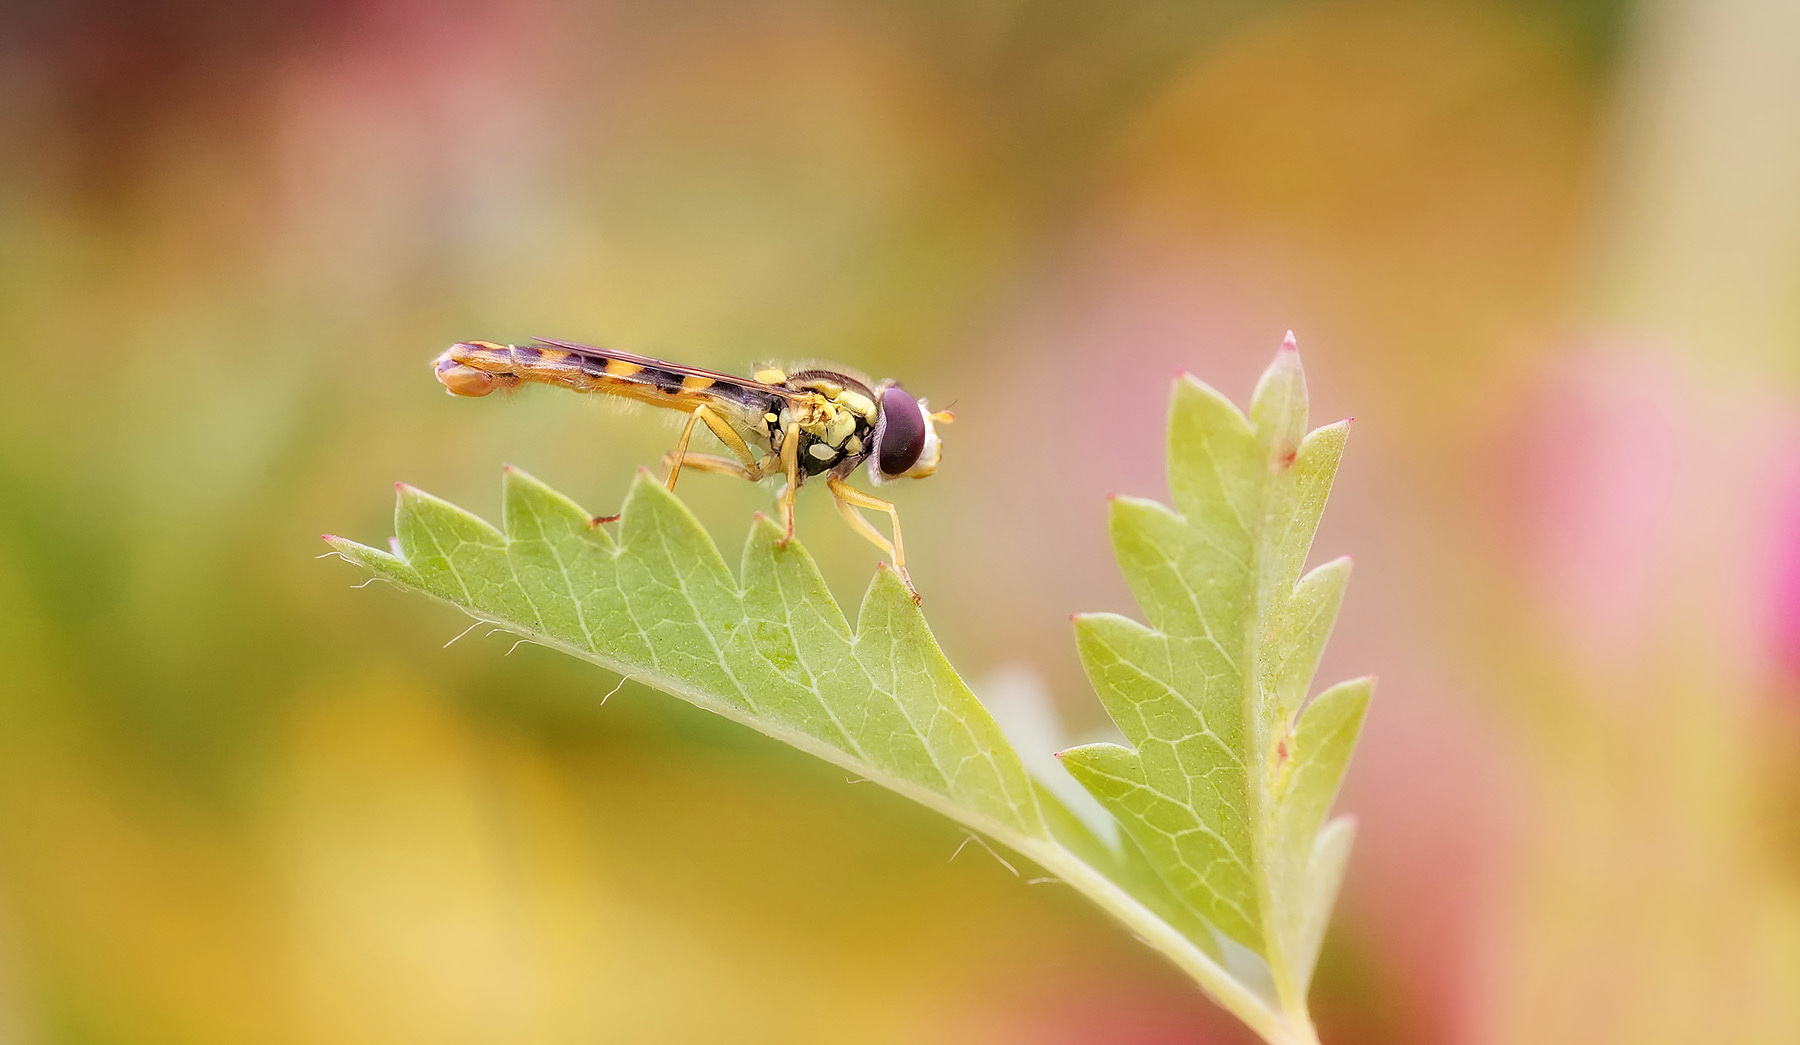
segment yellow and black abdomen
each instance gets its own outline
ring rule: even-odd
[[[604,350],[561,346],[505,345],[479,341],[454,344],[434,361],[435,374],[452,394],[476,397],[526,382],[544,383],[577,391],[611,395],[658,407],[690,411],[701,404],[721,407],[720,413],[759,416],[770,408],[776,398],[766,391],[717,376],[689,372],[640,357],[606,354]]]

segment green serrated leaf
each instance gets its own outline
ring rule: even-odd
[[[1110,614],[1078,619],[1078,648],[1102,701],[1133,746],[1091,745],[1059,753],[1064,765],[1119,820],[1124,832],[1114,849],[1038,783],[943,655],[904,584],[884,567],[871,582],[853,622],[845,617],[803,546],[760,517],[752,527],[735,574],[688,509],[646,473],[639,473],[617,521],[598,525],[580,506],[515,468],[505,471],[500,528],[411,487],[400,487],[393,553],[327,537],[339,554],[379,576],[430,594],[485,621],[642,681],[879,782],[1009,846],[1091,898],[1187,971],[1207,992],[1270,1042],[1315,1042],[1303,998],[1349,849],[1348,821],[1324,825],[1369,699],[1366,679],[1330,689],[1300,710],[1347,580],[1347,559],[1299,576],[1343,443],[1342,425],[1305,434],[1306,400],[1297,354],[1285,349],[1258,387],[1249,417],[1193,379],[1177,382],[1170,425],[1170,482],[1176,509],[1143,500],[1116,499],[1110,524],[1116,553],[1148,624]]]
[[[1304,994],[1348,847],[1347,828],[1321,840],[1321,829],[1342,777],[1369,697],[1368,679],[1333,687],[1301,710],[1349,575],[1347,558],[1300,576],[1344,442],[1344,424],[1306,434],[1307,403],[1303,373],[1290,341],[1262,377],[1248,418],[1217,392],[1189,378],[1178,381],[1170,414],[1169,479],[1175,509],[1136,499],[1115,500],[1111,530],[1117,558],[1148,625],[1109,614],[1078,619],[1077,645],[1094,688],[1131,746],[1093,745],[1064,752],[1063,763],[1117,819],[1173,895],[1208,926],[1265,960],[1276,1003],[1296,1022],[1305,1017]]]
[[[953,802],[971,817],[1032,837],[1047,837],[1037,789],[987,713],[945,661],[904,585],[885,568],[871,585],[853,629],[798,541],[782,546],[778,527],[759,519],[744,549],[742,586],[685,505],[644,473],[633,485],[617,524],[595,525],[580,507],[519,470],[506,470],[501,530],[430,495],[402,486],[397,507],[398,557],[339,540],[334,546],[361,564],[547,645],[575,653],[822,754],[865,775]]]

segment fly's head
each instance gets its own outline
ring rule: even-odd
[[[878,485],[901,478],[924,478],[934,473],[941,459],[941,445],[936,426],[948,423],[954,419],[948,411],[930,412],[924,399],[915,399],[899,385],[887,384],[879,391],[879,410],[873,433],[870,466],[872,481]]]

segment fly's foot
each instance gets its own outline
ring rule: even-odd
[[[912,581],[907,571],[903,565],[891,565],[886,562],[878,562],[878,569],[892,569],[903,584],[916,606],[922,604],[922,596]]]
[[[909,576],[903,568],[898,570],[899,575],[914,603],[917,606],[922,604],[922,596],[914,585]]]

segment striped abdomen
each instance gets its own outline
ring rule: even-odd
[[[610,394],[657,406],[691,411],[699,402],[725,402],[760,415],[769,408],[776,398],[764,389],[738,384],[728,377],[686,372],[642,357],[603,354],[603,350],[470,342],[454,344],[433,362],[437,377],[453,395],[481,396],[528,381],[561,386],[576,391]]]

